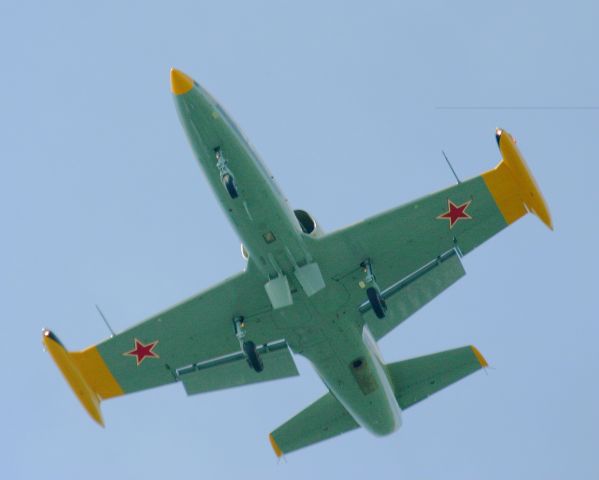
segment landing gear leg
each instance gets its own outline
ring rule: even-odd
[[[236,184],[233,176],[230,170],[227,165],[227,161],[222,154],[220,147],[215,148],[215,154],[217,162],[216,166],[219,170],[222,184],[228,193],[231,198],[234,199],[238,197],[238,192]]]
[[[256,344],[252,341],[245,341],[245,323],[243,317],[234,317],[234,323],[236,336],[240,343],[241,349],[245,356],[249,366],[257,373],[261,372],[264,368],[263,363],[257,351]]]
[[[360,264],[365,274],[364,280],[360,284],[361,287],[366,289],[367,296],[373,310],[378,319],[382,319],[386,316],[387,306],[385,300],[382,298],[380,289],[376,281],[369,258]]]

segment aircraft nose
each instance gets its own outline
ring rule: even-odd
[[[176,95],[181,95],[186,93],[192,89],[194,85],[194,80],[184,73],[172,67],[170,71],[171,89],[172,93]]]

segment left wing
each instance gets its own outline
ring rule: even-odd
[[[44,331],[43,342],[87,411],[99,423],[103,424],[99,406],[101,400],[178,381],[180,371],[193,370],[205,362],[237,353],[240,349],[233,322],[235,316],[244,316],[247,337],[260,346],[282,338],[271,320],[272,310],[261,281],[248,263],[248,270],[230,278],[222,283],[171,308],[113,337],[79,352],[68,352],[53,333],[48,330]],[[298,374],[294,365],[279,373],[283,376]],[[287,351],[286,365],[294,362]],[[249,383],[237,380],[233,384]]]
[[[527,213],[532,211],[551,229],[552,225],[548,208],[512,137],[505,131],[497,130],[497,140],[503,158],[496,168],[469,180],[373,217],[318,239],[308,239],[319,263],[330,279],[341,282],[352,292],[363,277],[359,264],[368,258],[371,262],[380,288],[401,292],[402,283],[408,283],[418,290],[417,295],[405,295],[407,301],[413,302],[410,307],[376,325],[376,317],[368,324],[378,339],[464,274],[457,256],[447,264],[447,268],[427,268],[444,263],[454,252],[464,255]],[[427,275],[420,279],[423,269]]]

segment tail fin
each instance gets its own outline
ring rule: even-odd
[[[485,182],[504,218],[507,224],[511,224],[529,211],[535,214],[549,229],[554,230],[548,206],[535,180],[518,148],[514,139],[509,133],[501,129],[496,129],[496,136],[497,142],[503,159],[494,169],[482,175]]]
[[[43,343],[49,353],[83,406],[92,418],[103,427],[104,425],[99,403],[104,399],[122,395],[123,391],[112,375],[95,347],[91,347],[79,352],[68,352],[58,338],[50,330],[44,329],[43,334]]]

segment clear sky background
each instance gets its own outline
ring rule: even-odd
[[[0,476],[5,479],[208,478],[342,478],[413,479],[599,478],[598,229],[598,148],[599,110],[440,110],[438,106],[599,106],[599,6],[595,1],[395,2],[190,1],[186,2],[0,2],[0,44],[3,73],[0,77],[0,206],[4,230],[0,242],[2,308]],[[187,398],[180,384],[104,402],[105,430],[92,423],[41,346],[41,327],[51,327],[70,349],[79,349],[105,338],[108,333],[93,306],[98,302],[118,332],[244,268],[238,241],[203,177],[180,126],[169,89],[169,67],[174,66],[191,75],[218,98],[245,131],[295,207],[309,210],[328,232],[451,184],[454,180],[440,153],[444,148],[462,178],[482,173],[500,160],[493,132],[498,125],[514,134],[549,203],[556,228],[552,234],[535,217],[527,216],[465,258],[466,277],[380,342],[384,357],[390,362],[473,343],[485,354],[493,369],[473,375],[405,412],[402,430],[381,440],[359,430],[288,456],[287,462],[277,462],[266,435],[326,391],[306,361],[298,357],[299,378]]]

